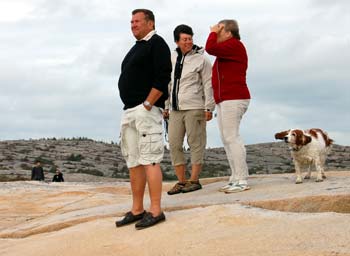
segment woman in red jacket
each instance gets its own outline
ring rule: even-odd
[[[217,105],[217,115],[219,128],[221,137],[231,169],[231,176],[228,184],[219,189],[226,193],[238,192],[250,189],[247,183],[248,169],[246,161],[246,152],[244,144],[239,134],[239,128],[242,117],[246,111],[250,101],[250,94],[246,82],[246,72],[248,64],[248,60],[246,50],[240,39],[238,23],[234,20],[223,20],[211,27],[211,31],[206,43],[206,51],[211,55],[216,56],[212,71],[212,83],[214,98]]]

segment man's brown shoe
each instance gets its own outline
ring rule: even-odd
[[[185,193],[195,191],[201,189],[202,189],[202,187],[200,183],[198,182],[200,181],[188,181],[185,185],[183,189],[182,187],[182,192]]]
[[[182,189],[184,188],[186,183],[181,183],[179,182],[175,184],[174,187],[167,192],[168,195],[179,194],[177,193],[182,193]]]

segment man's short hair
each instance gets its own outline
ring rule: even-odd
[[[180,35],[181,33],[186,34],[193,36],[193,31],[191,27],[187,25],[183,24],[179,25],[174,29],[173,35],[174,33],[174,38],[175,42],[178,42],[180,39]]]
[[[147,9],[136,9],[132,11],[132,15],[136,15],[135,14],[140,12],[144,13],[145,17],[145,20],[148,21],[152,21],[153,23],[153,29],[155,29],[155,17],[152,11]]]
[[[135,14],[140,12],[144,13],[145,17],[145,18],[147,21],[151,21],[155,22],[155,17],[152,11],[147,9],[136,9],[132,11],[132,15],[136,15]]]
[[[232,19],[226,19],[222,20],[218,23],[224,24],[224,27],[225,31],[230,32],[231,32],[232,36],[237,39],[240,40],[239,27],[237,21]]]

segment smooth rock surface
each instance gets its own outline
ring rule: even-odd
[[[175,183],[164,183],[163,204],[167,221],[151,228],[138,231],[131,225],[116,229],[114,222],[130,209],[131,199],[129,183],[125,182],[77,183],[73,182],[57,183],[48,183],[28,181],[0,183],[0,255],[13,256],[23,255],[27,256],[56,255],[70,256],[109,255],[330,255],[350,255],[350,171],[338,172],[332,171],[326,173],[328,177],[324,182],[316,183],[314,178],[298,185],[294,184],[294,174],[262,175],[251,176],[249,180],[251,190],[240,193],[226,194],[217,191],[224,184],[227,178],[202,179],[203,189],[195,192],[170,196],[165,193]]]

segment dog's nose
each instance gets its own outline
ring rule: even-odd
[[[287,144],[288,140],[288,137],[284,137],[284,140]]]

